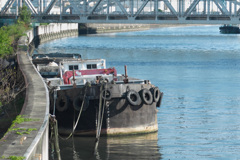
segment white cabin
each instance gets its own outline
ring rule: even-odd
[[[106,68],[106,64],[105,59],[89,59],[89,60],[67,61],[63,61],[59,63],[61,64],[59,64],[64,71],[64,72],[68,71],[77,70],[81,70],[98,69],[104,69]]]

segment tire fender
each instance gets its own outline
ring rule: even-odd
[[[161,106],[163,96],[163,92],[160,92],[160,96],[159,101],[158,101],[156,106],[159,107]]]
[[[154,102],[158,102],[160,98],[161,93],[158,87],[155,87],[153,90],[153,100]]]
[[[153,97],[151,92],[146,88],[142,89],[141,93],[141,97],[144,103],[146,103],[148,105],[152,104],[153,100]]]
[[[68,98],[64,95],[62,95],[58,97],[56,101],[56,105],[55,103],[56,106],[56,109],[60,112],[66,111],[68,108]]]
[[[134,90],[130,90],[127,94],[127,99],[130,104],[134,106],[140,105],[142,102],[142,101],[139,94],[137,94],[139,93]]]

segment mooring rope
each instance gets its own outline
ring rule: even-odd
[[[73,124],[75,124],[71,133],[70,134],[67,138],[64,138],[59,135],[60,138],[64,140],[68,140],[73,134],[74,133],[79,121],[82,111],[85,101],[87,90],[88,86],[90,86],[90,83],[86,83],[85,85],[85,89],[84,94],[83,101],[80,109],[76,123],[75,123],[75,119],[73,119]]]
[[[75,119],[73,120],[73,124],[75,123],[75,126],[74,124],[73,129],[70,135],[66,138],[61,137],[58,133],[58,123],[56,119],[55,112],[55,102],[57,98],[57,92],[54,88],[54,108],[53,115],[50,115],[51,136],[50,139],[52,142],[51,144],[52,148],[52,155],[54,152],[54,147],[55,145],[57,156],[58,156],[58,160],[61,160],[60,150],[58,138],[59,137],[64,140],[68,140],[73,134],[78,124],[82,111],[85,100],[87,90],[88,86],[90,86],[89,82],[88,84],[87,82],[85,85],[85,90],[84,97],[79,114],[78,113],[78,117],[76,123],[74,121]],[[54,140],[54,145],[53,143]]]
[[[105,97],[106,97],[107,92],[105,90],[104,94],[106,94],[103,96],[103,87],[106,88],[107,88],[107,83],[105,82],[104,81],[101,85],[100,89],[99,104],[99,108],[98,117],[97,126],[96,137],[94,153],[96,155],[98,154],[97,150],[100,138],[101,131],[104,114],[105,105],[106,101],[106,98],[102,98]],[[57,151],[57,154],[60,155],[60,151],[58,141],[59,140],[55,138],[57,137],[55,136],[59,137],[64,140],[68,140],[73,134],[79,122],[79,121],[82,111],[85,101],[87,90],[88,86],[90,86],[90,83],[86,83],[85,86],[85,88],[83,100],[78,116],[76,123],[75,122],[75,117],[73,120],[73,129],[72,131],[67,138],[65,138],[61,137],[58,133],[58,128],[57,130],[58,124],[57,126],[57,121],[55,118],[55,102],[57,98],[57,93],[55,89],[54,92],[54,108],[53,115],[55,123],[53,123],[54,125],[55,142],[55,146]],[[104,99],[103,103],[102,100],[102,99]],[[58,158],[60,158],[59,160],[62,158],[60,157]],[[51,136],[52,138],[52,133]],[[57,142],[55,141],[57,140]]]
[[[58,159],[59,160],[61,160],[60,150],[58,136],[58,126],[57,121],[55,117],[55,115],[50,115],[50,120],[51,132],[51,136],[50,141],[51,139],[52,154],[53,156],[54,150],[54,145],[56,150],[56,151]],[[53,143],[54,140],[54,144]]]
[[[97,150],[100,138],[101,131],[103,118],[104,114],[105,105],[106,101],[106,98],[103,98],[104,100],[102,104],[103,91],[102,93],[103,87],[104,85],[104,88],[107,88],[107,82],[105,86],[104,83],[104,81],[100,88],[99,106],[98,118],[97,125],[96,138],[95,143],[94,154],[96,155],[98,154]],[[105,92],[104,95],[105,93],[104,97],[106,97],[106,90]]]

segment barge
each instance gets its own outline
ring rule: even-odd
[[[125,68],[125,74],[118,74],[115,68],[106,68],[106,61],[103,59],[82,59],[80,54],[55,54],[37,54],[33,55],[32,60],[38,71],[44,79],[49,88],[50,104],[51,108],[50,113],[54,114],[58,122],[59,133],[65,135],[73,133],[74,135],[85,136],[94,136],[98,131],[103,135],[115,135],[132,134],[156,132],[158,130],[157,115],[157,107],[160,107],[163,95],[161,91],[148,80],[144,80],[135,78],[128,77],[126,65]]]
[[[239,34],[240,32],[240,30],[238,26],[230,25],[225,25],[227,24],[224,25],[219,27],[220,33],[225,34]]]

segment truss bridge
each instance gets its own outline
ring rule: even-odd
[[[240,20],[240,0],[1,0],[0,5],[0,19],[17,19],[18,17],[20,7],[26,5],[32,13],[32,21],[38,23],[128,23],[135,24],[133,23],[142,24],[239,24]]]

